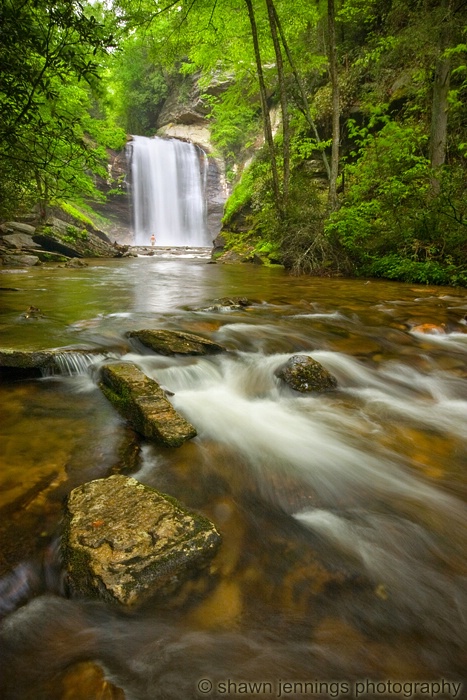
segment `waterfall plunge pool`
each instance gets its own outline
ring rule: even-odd
[[[57,546],[63,497],[76,485],[110,473],[126,426],[97,388],[95,366],[86,362],[55,376],[1,382],[1,579],[0,584],[2,696],[5,700],[186,699],[205,697],[357,697],[375,698],[400,683],[415,696],[415,683],[451,683],[437,697],[460,697],[466,663],[465,494],[467,387],[467,293],[461,290],[362,280],[290,278],[281,269],[206,264],[206,260],[150,258],[96,261],[79,270],[45,267],[0,272],[2,345],[21,349],[70,348],[109,356],[130,359],[174,393],[173,403],[198,429],[198,437],[175,450],[145,442],[132,475],[210,517],[223,535],[223,544],[214,562],[215,576],[196,578],[168,603],[151,602],[138,612],[124,613],[99,602],[66,598]],[[136,354],[124,338],[127,330],[147,327],[188,330],[226,344],[228,354],[207,358],[171,358]],[[274,372],[286,359],[297,353],[311,354],[338,378],[338,390],[324,395],[300,395],[281,385]],[[212,303],[215,298],[238,295],[255,302],[240,310],[218,309]],[[412,330],[424,322],[438,325],[445,333],[425,334]],[[31,305],[41,308],[42,316],[25,320],[22,312]]]

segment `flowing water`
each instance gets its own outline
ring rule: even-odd
[[[11,700],[92,700],[96,699],[189,700],[193,698],[466,697],[462,686],[466,665],[466,565],[467,293],[461,290],[362,280],[290,278],[281,269],[207,264],[204,259],[171,259],[156,257],[91,262],[87,269],[34,268],[0,273],[2,347],[63,349],[62,369],[51,376],[12,379],[3,374],[0,389],[2,455],[0,481],[2,699]],[[175,450],[142,440],[140,455],[126,463],[135,478],[173,496],[214,520],[224,540],[209,573],[194,578],[169,601],[153,600],[136,612],[122,612],[100,602],[68,598],[64,589],[58,545],[63,498],[76,485],[121,469],[122,445],[128,444],[128,428],[97,387],[99,365],[108,357],[127,358],[174,393],[171,402],[198,429],[198,437]],[[172,358],[138,353],[126,341],[126,330],[161,327],[196,332],[224,344],[229,352],[204,358]],[[338,389],[326,394],[298,394],[278,379],[274,372],[293,354],[310,354],[338,379]],[[246,295],[254,303],[238,310],[215,302],[218,297]],[[32,318],[23,312],[32,304],[42,311]]]
[[[158,246],[209,246],[211,242],[206,223],[205,191],[207,168],[207,160],[204,152],[193,144],[176,139],[151,138],[135,135],[128,145],[131,175],[131,187],[134,227],[134,237],[135,245],[146,246],[150,244],[151,235],[154,235]]]

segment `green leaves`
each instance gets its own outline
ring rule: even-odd
[[[16,0],[3,0],[2,7],[3,34],[0,49],[0,62],[2,66],[0,77],[0,99],[2,107],[0,123],[0,195],[8,192],[8,198],[2,198],[3,213],[28,203],[33,199],[47,200],[82,190],[89,194],[94,190],[88,170],[98,166],[99,157],[91,151],[84,135],[84,126],[91,104],[91,90],[95,90],[103,57],[113,45],[113,39],[103,23],[98,22],[92,14],[88,16],[83,5],[62,0],[27,2]],[[11,196],[10,180],[19,182],[15,196]]]
[[[460,283],[465,277],[466,226],[461,182],[458,177],[453,179],[450,169],[441,170],[441,188],[437,194],[432,188],[433,174],[429,161],[425,154],[428,138],[420,124],[403,124],[388,120],[377,133],[354,125],[352,131],[359,143],[358,159],[345,168],[347,187],[342,208],[330,217],[326,225],[326,232],[330,240],[341,243],[352,259],[356,270],[361,274],[379,276],[415,282],[429,282],[437,284]]]

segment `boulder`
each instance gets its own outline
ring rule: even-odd
[[[134,607],[155,595],[164,596],[176,590],[181,584],[207,565],[219,547],[221,538],[214,525],[207,518],[187,510],[174,499],[122,474],[89,482],[74,489],[68,497],[65,508],[64,529],[62,540],[62,550],[69,586],[73,594],[103,599],[109,602]]]
[[[37,255],[23,254],[4,254],[2,256],[3,264],[12,267],[26,267],[35,266],[40,263],[39,257]]]
[[[55,217],[50,217],[45,224],[37,227],[32,240],[46,250],[70,257],[115,257],[117,252],[111,242],[103,232],[94,229],[80,228]]]
[[[210,340],[195,334],[179,331],[141,329],[143,330],[129,331],[126,335],[130,338],[135,338],[142,344],[157,353],[162,355],[171,356],[178,354],[187,355],[205,355],[214,354],[226,351],[226,348]]]
[[[26,234],[32,236],[35,230],[35,226],[26,223],[20,222],[7,222],[1,225],[1,230],[8,234],[8,233],[13,232],[18,232]]]
[[[7,246],[14,249],[33,248],[34,246],[32,235],[27,234],[21,231],[13,233],[4,235],[2,238],[3,243]]]
[[[88,263],[87,263],[83,260],[79,258],[74,258],[70,260],[69,260],[65,263],[65,267],[68,268],[83,268],[88,267]]]
[[[303,393],[308,392],[322,392],[332,390],[337,387],[337,379],[331,374],[318,362],[308,356],[294,355],[274,373],[280,378],[295,390]]]
[[[105,365],[101,370],[101,380],[99,385],[104,394],[114,406],[132,425],[136,431],[144,436],[170,447],[177,447],[197,435],[196,429],[189,423],[176,411],[168,400],[164,391],[155,380],[148,377],[132,363],[124,362]]]

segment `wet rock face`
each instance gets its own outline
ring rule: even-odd
[[[182,583],[208,564],[220,545],[221,537],[213,524],[206,518],[183,508],[176,500],[123,475],[114,476],[89,482],[74,489],[66,500],[65,525],[62,540],[62,551],[70,588],[74,594],[98,598],[128,606],[137,606],[149,597],[171,593]]]
[[[0,348],[0,369],[7,377],[10,373],[12,376],[22,372],[30,371],[37,375],[44,373],[61,373],[64,358],[69,358],[70,363],[79,363],[80,358],[83,356],[90,358],[96,354],[96,358],[100,353],[98,350],[91,348],[83,352],[65,349],[40,350],[21,350]],[[44,317],[40,310],[36,307],[31,306],[22,314],[22,318],[32,322],[39,320]]]
[[[303,393],[308,392],[322,392],[331,390],[337,388],[337,381],[334,376],[327,371],[320,363],[307,356],[297,355],[291,357],[286,364],[276,371],[276,376],[280,378],[295,390]]]
[[[38,370],[50,368],[54,366],[54,357],[52,351],[25,351],[10,349],[0,349],[0,367],[4,368],[21,369],[38,369]]]
[[[227,350],[223,346],[201,336],[195,334],[178,331],[158,330],[139,330],[127,332],[127,337],[136,339],[145,346],[151,349],[155,352],[167,356],[172,356],[177,354],[188,355],[202,355],[215,354]]]
[[[148,377],[131,363],[122,362],[104,366],[101,371],[101,379],[99,386],[107,398],[124,417],[129,420],[136,431],[146,437],[170,447],[178,447],[186,441],[196,436],[196,429],[178,413],[167,399],[164,391],[155,380]]]

